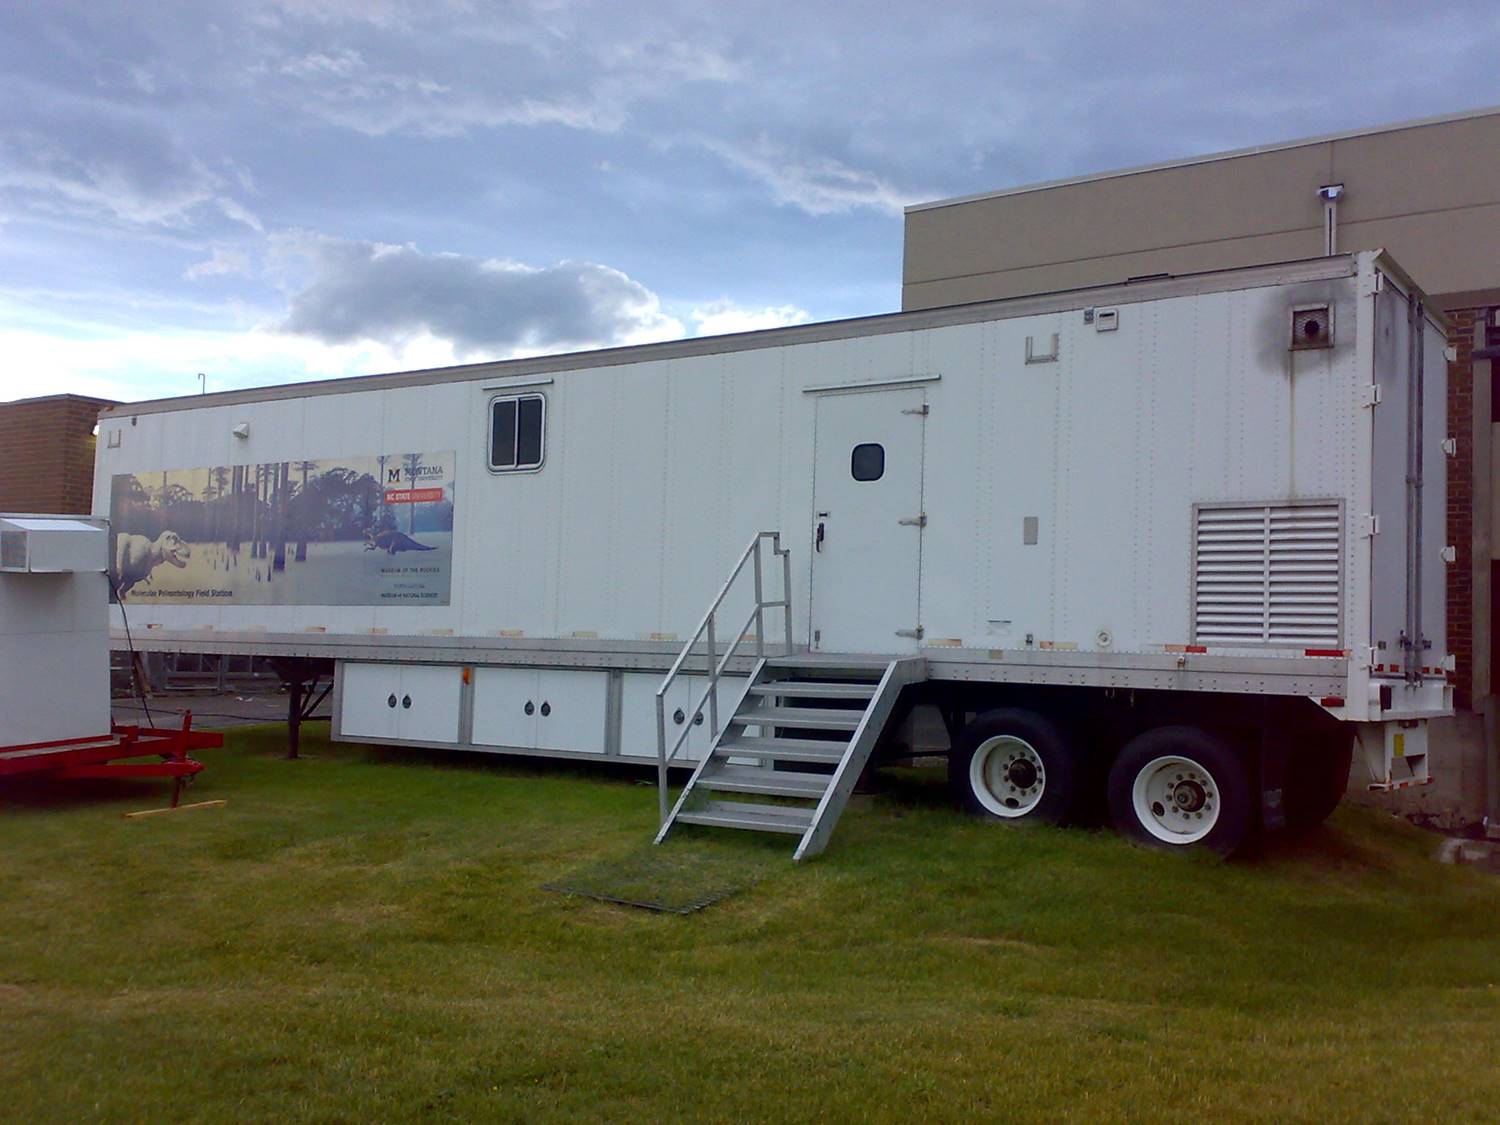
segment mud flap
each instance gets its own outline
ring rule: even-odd
[[[1259,774],[1261,824],[1263,831],[1276,831],[1286,827],[1286,810],[1285,789],[1289,751],[1289,740],[1275,737],[1273,732],[1263,730],[1260,741]]]

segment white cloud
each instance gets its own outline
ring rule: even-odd
[[[248,275],[251,269],[251,258],[246,252],[216,244],[212,247],[210,257],[189,267],[183,275],[186,280],[199,280],[206,277]]]
[[[211,206],[231,220],[259,231],[262,224],[246,207],[228,194],[232,182],[186,149],[164,129],[139,116],[107,103],[87,104],[72,100],[50,98],[23,83],[0,84],[0,198],[17,209],[45,215],[93,218],[110,217],[133,226],[179,228],[190,226]]]
[[[212,175],[200,164],[191,161],[182,180],[150,190],[133,181],[124,168],[101,160],[73,164],[55,147],[40,144],[29,152],[31,163],[12,158],[0,166],[0,191],[13,197],[24,197],[31,208],[41,213],[111,215],[130,224],[174,226],[185,224],[196,209],[213,201],[216,193]]]
[[[431,64],[409,59],[401,69],[372,65],[360,51],[347,49],[316,51],[289,58],[278,67],[281,75],[295,84],[295,110],[374,138],[398,133],[434,137],[460,136],[473,130],[517,126],[559,125],[578,130],[613,132],[623,124],[627,112],[620,101],[568,90],[520,92],[504,82],[504,67],[482,71],[457,67],[441,80],[423,72]],[[287,91],[272,89],[272,94],[285,99]]]
[[[793,305],[754,307],[738,306],[726,298],[706,305],[693,308],[690,314],[695,330],[694,335],[705,336],[754,331],[805,323],[810,319],[810,313]]]
[[[259,218],[245,207],[231,198],[220,195],[215,197],[214,203],[224,215],[234,221],[242,224],[257,232],[263,232],[264,228]]]
[[[905,206],[929,198],[928,194],[901,190],[876,173],[851,167],[830,156],[799,154],[763,135],[751,142],[743,144],[708,138],[702,144],[728,163],[768,185],[778,202],[795,206],[812,215],[840,214],[859,208],[867,208],[899,215]]]
[[[124,330],[100,326],[87,336],[63,336],[25,329],[0,327],[0,353],[8,357],[0,378],[0,401],[65,391],[127,401],[198,393],[197,372],[206,372],[210,391],[451,364],[457,361],[450,343],[420,334],[396,346],[365,340],[344,344],[328,344],[257,328],[239,331]]]
[[[301,235],[281,239],[282,260],[302,259],[310,265],[311,280],[293,295],[283,330],[337,343],[371,339],[398,346],[423,334],[450,341],[458,355],[492,358],[628,344],[681,337],[683,325],[663,312],[658,296],[620,271],[597,263],[565,261],[546,267],[445,253],[426,253],[411,245],[397,246]]]

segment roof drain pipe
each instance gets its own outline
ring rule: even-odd
[[[1332,256],[1338,253],[1337,226],[1338,201],[1344,192],[1344,184],[1339,183],[1320,186],[1317,194],[1324,202],[1324,256]]]

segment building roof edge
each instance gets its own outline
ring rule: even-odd
[[[1169,160],[1143,165],[1045,181],[909,205],[904,210],[905,215],[992,199],[1024,194],[1061,187],[1223,161],[1370,136],[1500,115],[1500,106],[1491,106],[1412,120],[1353,129],[1335,133]]]

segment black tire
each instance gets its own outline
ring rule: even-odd
[[[1059,825],[1069,822],[1077,800],[1077,751],[1058,725],[1046,717],[1024,709],[1005,708],[982,713],[963,729],[949,757],[949,786],[957,805],[972,816],[1014,824],[1042,823]]]
[[[1286,826],[1291,831],[1307,830],[1323,823],[1340,803],[1348,787],[1353,757],[1353,737],[1351,731],[1341,730],[1303,733],[1293,738],[1286,769],[1285,788]]]
[[[1244,760],[1222,737],[1194,727],[1168,726],[1149,730],[1130,741],[1120,752],[1110,769],[1107,787],[1111,819],[1117,831],[1138,844],[1170,850],[1193,848],[1229,856],[1247,841],[1254,823],[1253,786]],[[1141,803],[1137,805],[1136,782],[1142,783]]]

